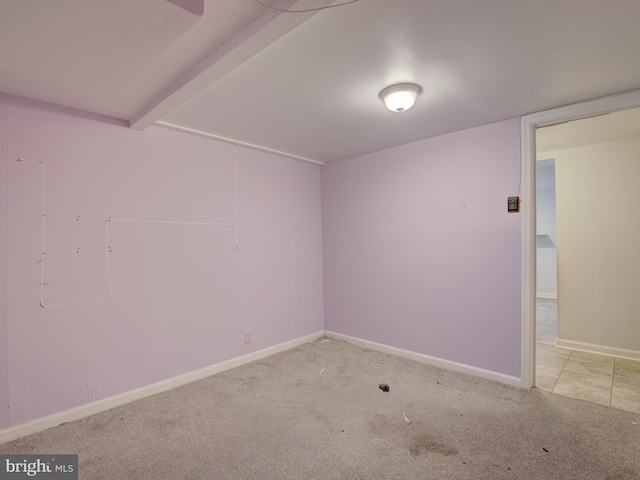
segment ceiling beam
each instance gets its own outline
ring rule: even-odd
[[[264,7],[264,12],[254,21],[220,45],[203,60],[181,74],[177,80],[135,115],[129,122],[131,128],[143,130],[154,123],[192,97],[222,77],[317,13],[318,11],[299,13],[288,13]],[[271,5],[275,8],[285,10],[304,9],[309,0],[277,0]],[[322,8],[331,4],[336,0],[315,0],[312,8]]]
[[[319,165],[323,165],[326,163],[320,161],[263,146],[254,144],[247,142],[218,135],[207,132],[162,121],[158,121],[155,125],[161,127],[202,137],[213,139],[238,146],[240,146],[255,150],[305,162]]]

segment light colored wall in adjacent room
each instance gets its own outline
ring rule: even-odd
[[[322,167],[323,240],[324,254],[325,328],[331,331],[506,375],[520,377],[520,358],[521,214],[507,212],[507,197],[517,195],[520,175],[520,119],[505,121],[331,163]]]
[[[320,167],[156,127],[136,132],[120,122],[0,94],[0,111],[8,128],[0,128],[0,142],[3,173],[0,188],[8,178],[8,211],[5,207],[5,187],[0,194],[0,311],[2,315],[0,326],[0,429],[126,392],[323,330]],[[18,162],[19,158],[45,163],[46,228],[44,308],[40,307],[43,189],[40,163]],[[235,223],[237,207],[239,251],[233,226],[195,225],[199,223]],[[253,343],[245,345],[244,330],[253,330]],[[113,296],[109,299],[109,272]],[[56,307],[49,305],[89,301]]]
[[[556,228],[555,183],[555,172],[547,172],[537,174],[536,205],[536,214],[537,220],[536,229],[537,235],[545,235],[543,246],[536,249],[536,279],[538,296],[549,298],[557,298],[557,250],[555,246],[557,242]]]
[[[558,275],[559,303],[559,341],[565,340],[640,352],[640,248],[640,217],[638,213],[640,202],[640,136],[551,152],[556,161]]]

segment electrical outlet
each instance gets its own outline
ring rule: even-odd
[[[252,331],[248,330],[249,331],[245,331],[245,343],[248,344],[252,343],[253,339],[253,336]]]

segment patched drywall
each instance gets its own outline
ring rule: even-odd
[[[8,219],[0,216],[2,242],[8,245],[7,265],[8,287],[2,289],[0,339],[8,348],[0,348],[0,370],[3,374],[0,396],[10,389],[9,417],[0,416],[0,429],[119,394],[322,330],[323,326],[320,167],[156,127],[140,133],[119,122],[1,94],[0,105],[8,124],[8,153],[1,157],[8,171]],[[253,342],[246,345],[244,331],[252,330]],[[8,377],[5,373],[4,356],[8,350]]]

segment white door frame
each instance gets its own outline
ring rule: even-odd
[[[521,292],[521,387],[532,388],[535,384],[535,348],[536,330],[535,319],[536,297],[536,152],[535,131],[537,127],[543,127],[633,108],[640,107],[640,89],[623,93],[527,115],[521,118],[522,214],[521,235],[522,239]]]

